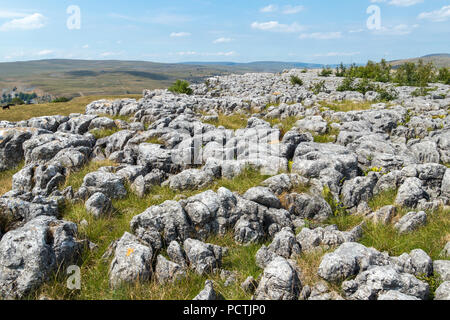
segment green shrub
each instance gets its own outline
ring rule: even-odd
[[[335,75],[337,77],[345,77],[347,70],[347,69],[343,64],[342,62],[337,68],[336,66],[336,70]]]
[[[189,86],[190,85],[189,82],[181,80],[176,80],[176,81],[172,86],[168,88],[168,90],[174,93],[185,94],[190,95],[194,92],[193,91]]]
[[[22,105],[26,103],[21,99],[17,97],[16,97],[11,100],[11,104],[16,105]]]
[[[448,68],[442,67],[444,68],[439,69],[439,71],[437,77],[437,81],[441,82],[445,84],[450,85],[450,72]]]
[[[321,92],[326,92],[325,81],[323,80],[315,83],[314,83],[310,89],[311,91],[312,89],[313,93],[317,95],[318,94]]]
[[[290,78],[290,81],[293,86],[297,86],[295,85],[301,86],[303,85],[303,81],[298,77],[294,75],[293,74]]]
[[[61,103],[68,102],[72,99],[65,97],[58,97],[51,101],[51,103]]]
[[[392,88],[387,89],[380,86],[379,85],[376,89],[376,91],[380,96],[379,95],[379,100],[384,101],[390,101],[394,100],[398,98],[398,93]]]
[[[406,63],[400,66],[397,70],[393,79],[393,82],[397,83],[404,86],[410,86],[427,87],[429,83],[434,81],[435,77],[435,69],[432,63],[425,64],[420,59],[418,64],[412,63]]]
[[[319,76],[328,77],[334,73],[332,72],[331,68],[327,67],[323,69],[322,69],[320,73],[318,74]]]
[[[344,91],[353,91],[354,89],[354,83],[355,79],[351,76],[350,75],[346,75],[344,79],[340,85],[338,86],[336,90],[339,91],[343,92]]]

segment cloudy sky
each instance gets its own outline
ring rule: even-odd
[[[292,0],[288,1],[244,0],[177,0],[163,1],[141,0],[102,0],[90,1],[40,0],[0,0],[0,61],[10,61],[58,58],[140,60],[163,62],[204,61],[230,61],[243,62],[267,60],[330,63],[365,62],[369,60],[392,59],[421,56],[425,54],[450,52],[450,0],[444,0]]]

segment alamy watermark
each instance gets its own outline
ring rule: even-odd
[[[381,28],[381,10],[379,6],[375,5],[371,5],[367,8],[366,13],[371,15],[369,17],[367,20],[366,25],[369,30],[380,30]]]
[[[71,290],[80,290],[81,288],[81,270],[79,266],[75,265],[72,265],[67,268],[66,273],[69,276],[66,283],[67,284],[67,288]]]
[[[71,5],[67,8],[66,12],[71,16],[68,17],[66,25],[69,30],[77,30],[81,29],[81,10],[79,6],[75,5]]]

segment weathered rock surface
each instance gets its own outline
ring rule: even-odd
[[[119,286],[123,283],[132,283],[138,281],[143,282],[148,281],[151,277],[153,272],[152,267],[153,252],[152,248],[141,243],[138,238],[126,232],[125,233],[115,246],[114,257],[111,263],[109,271],[110,285],[114,288]]]
[[[7,233],[3,236],[0,242],[0,294],[3,298],[12,299],[21,298],[37,289],[44,282],[48,280],[53,273],[62,265],[67,265],[75,262],[81,253],[82,247],[81,242],[77,240],[77,228],[75,224],[70,222],[58,220],[54,217],[40,216],[27,223],[22,227]]]
[[[297,300],[301,291],[302,287],[297,270],[285,259],[281,257],[277,257],[272,261],[270,262],[264,270],[261,280],[255,293],[255,300]]]

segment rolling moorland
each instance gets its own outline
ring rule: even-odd
[[[141,94],[144,89],[157,89],[166,88],[177,79],[184,79],[190,82],[201,82],[208,77],[217,75],[236,74],[242,74],[248,72],[280,72],[286,69],[301,68],[321,68],[325,66],[318,64],[279,62],[262,62],[242,63],[220,62],[201,62],[172,64],[132,61],[96,61],[74,60],[41,60],[24,62],[0,63],[0,88],[6,88],[11,89],[16,87],[25,92],[33,91],[41,95],[48,94],[54,97],[66,97],[71,98],[80,96]],[[441,54],[423,57],[424,63],[433,62],[437,67],[450,66],[450,56]],[[390,63],[395,66],[410,60],[398,60]]]
[[[427,67],[401,68],[392,73],[384,65],[342,69],[339,76],[324,70],[291,69],[280,73],[231,74],[211,77],[200,83],[177,82],[167,90],[146,90],[139,95],[108,97],[78,97],[68,102],[21,106],[0,112],[0,297],[11,299],[159,299],[382,300],[450,300],[450,85],[448,72],[433,77]],[[81,290],[67,288],[65,267],[71,264],[80,265],[82,277]]]

